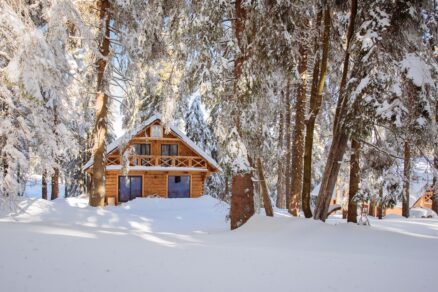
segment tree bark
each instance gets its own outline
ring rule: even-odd
[[[245,223],[254,213],[254,190],[251,171],[248,173],[235,175],[232,179],[232,189],[230,215],[231,223],[231,229],[237,228]],[[246,46],[243,40],[243,34],[245,30],[245,25],[247,18],[247,12],[242,5],[242,0],[235,0],[235,10],[234,31],[237,42],[240,52],[237,56],[234,63],[234,72],[233,97],[236,102],[241,101],[242,98],[238,84],[242,74],[242,67],[247,56],[246,53]],[[237,130],[241,139],[243,139],[240,124],[240,113],[236,111],[234,115]],[[253,165],[250,157],[248,154],[248,159],[251,166]]]
[[[54,170],[54,174],[52,175],[51,184],[51,200],[54,200],[58,198],[59,196],[59,168],[55,168]]]
[[[51,185],[52,183],[51,192],[51,200],[57,199],[59,196],[59,168],[57,167],[55,168],[54,169],[54,173],[52,176],[52,180]],[[56,128],[59,122],[58,119],[58,115],[56,103],[53,108],[54,120],[54,125]],[[55,161],[58,162],[60,162],[59,161],[58,157],[54,157]],[[57,133],[54,129],[54,133],[57,138],[58,134]]]
[[[230,212],[231,230],[235,229],[245,224],[254,213],[254,192],[251,172],[246,174],[233,176],[232,183],[232,192]]]
[[[285,209],[286,207],[285,179],[284,166],[284,161],[283,163],[284,158],[283,153],[284,155],[284,119],[285,121],[284,112],[284,105],[286,104],[285,99],[285,94],[286,93],[282,92],[282,97],[279,112],[280,110],[279,119],[279,126],[278,149],[279,155],[278,154],[277,177],[277,188],[276,207],[278,208]]]
[[[382,219],[383,217],[383,184],[379,189],[379,201],[377,207],[377,214],[378,219]]]
[[[410,145],[409,141],[405,141],[404,146],[404,160],[403,179],[404,177],[403,183],[403,187],[402,208],[402,216],[406,217],[407,219],[409,216],[409,204],[410,188],[410,184],[411,160]]]
[[[297,92],[297,97],[295,107],[295,122],[293,134],[292,157],[291,189],[290,200],[288,207],[290,213],[294,216],[299,216],[300,210],[301,197],[303,178],[303,165],[304,143],[305,112],[307,80],[308,78],[307,73],[308,53],[307,40],[304,40],[304,36],[302,36],[303,39],[299,49],[300,53],[300,58],[298,68],[298,72],[300,77],[300,81]]]
[[[44,170],[42,176],[42,199],[43,199],[47,200],[48,198],[47,181],[47,171]]]
[[[334,124],[334,132],[338,128],[341,117],[342,116],[341,111],[344,106],[346,99],[344,95],[345,88],[347,83],[348,77],[349,64],[350,54],[351,41],[353,37],[355,28],[355,21],[357,13],[357,0],[351,0],[351,8],[350,15],[349,24],[347,32],[347,40],[346,51],[344,59],[343,68],[339,92],[339,96],[336,108]]]
[[[291,101],[290,97],[291,85],[291,80],[289,76],[288,77],[286,92],[286,107],[285,126],[286,124],[285,130],[286,146],[285,144],[286,154],[286,161],[285,174],[284,179],[285,177],[285,182],[286,206],[289,206],[290,196],[290,188],[291,160],[291,147],[290,149],[291,141]]]
[[[93,156],[94,160],[93,169],[93,189],[89,201],[90,206],[99,207],[104,207],[105,189],[105,172],[106,164],[105,157],[107,133],[108,107],[108,96],[105,92],[105,87],[104,80],[105,70],[107,66],[110,49],[110,32],[109,27],[110,23],[109,8],[110,4],[108,0],[100,0],[97,5],[99,12],[100,25],[99,29],[104,36],[99,45],[99,51],[101,55],[96,62],[97,72],[97,90],[95,107],[96,105],[96,119],[94,129],[94,139]]]
[[[432,192],[433,190],[432,203],[432,210],[436,212],[438,215],[438,137],[435,138],[434,153],[434,174]],[[436,128],[438,125],[438,101],[436,101],[435,112],[435,122]]]
[[[330,8],[328,5],[324,11],[324,30],[322,42],[322,58],[320,62],[319,48],[318,47],[316,59],[314,66],[312,90],[310,100],[309,116],[306,125],[306,130],[304,152],[303,186],[302,197],[302,205],[305,217],[307,218],[311,218],[312,214],[310,206],[311,192],[312,166],[313,143],[315,123],[316,123],[316,118],[320,110],[322,102],[322,95],[326,79],[328,59],[330,36]]]
[[[263,205],[265,210],[266,216],[270,216],[273,217],[273,210],[271,202],[269,195],[269,191],[268,190],[267,185],[264,174],[262,161],[260,157],[258,157],[257,162],[258,178],[259,176],[260,187],[262,195],[263,201]]]
[[[432,198],[432,210],[436,212],[438,215],[438,177],[437,179],[438,173],[438,161],[437,152],[435,149],[434,166],[434,174],[432,190],[433,193]]]
[[[371,197],[370,201],[369,210],[368,214],[371,216],[376,217],[376,201],[375,197]]]
[[[350,161],[350,175],[349,184],[348,205],[347,222],[357,223],[357,205],[353,198],[357,193],[359,189],[360,177],[359,172],[360,174],[360,167],[359,163],[360,157],[360,143],[356,140],[352,138],[351,145],[351,149],[352,149]]]
[[[329,152],[318,196],[314,215],[314,219],[325,221],[338,174],[340,167],[340,163],[346,150],[349,136],[346,132],[340,125],[340,119],[344,116],[347,109],[347,102],[344,93],[347,82],[348,74],[351,41],[354,34],[355,21],[357,12],[357,0],[352,0],[348,31],[347,32],[347,46],[344,60],[343,71],[340,85],[339,96],[335,116],[333,131],[333,140]]]

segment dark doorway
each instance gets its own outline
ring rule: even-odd
[[[190,176],[168,176],[168,198],[190,198]]]
[[[119,176],[119,202],[126,202],[133,199],[137,197],[141,197],[142,195],[142,177],[140,176]]]

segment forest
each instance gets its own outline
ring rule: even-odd
[[[409,217],[411,159],[423,156],[433,169],[433,181],[436,182],[438,165],[437,132],[438,102],[436,93],[437,53],[436,45],[437,13],[435,1],[282,1],[165,1],[110,1],[1,0],[0,9],[0,98],[1,110],[0,139],[0,186],[2,202],[12,207],[16,198],[23,195],[27,179],[33,174],[41,175],[43,198],[48,199],[47,184],[51,184],[51,200],[59,196],[59,182],[63,182],[66,197],[89,193],[91,206],[101,206],[104,193],[105,146],[115,138],[112,122],[115,114],[119,115],[125,129],[131,128],[154,113],[161,113],[166,123],[177,121],[190,137],[219,162],[224,172],[208,180],[207,193],[231,203],[231,224],[235,228],[247,220],[258,206],[265,207],[266,215],[272,215],[272,203],[295,216],[326,220],[334,190],[341,192],[349,221],[356,221],[358,204],[374,204],[381,209],[402,202],[403,216]],[[243,181],[259,181],[250,192],[231,188],[235,179]],[[88,181],[82,168],[91,156],[95,159],[93,179]],[[438,195],[435,187],[432,210],[438,211]]]
[[[42,176],[42,197],[48,199],[47,184],[51,184],[51,199],[59,197],[59,181],[63,180],[66,198],[89,192],[91,206],[102,205],[105,175],[95,175],[89,184],[81,167],[91,157],[95,158],[94,173],[102,174],[105,167],[105,146],[115,138],[112,123],[115,110],[120,115],[126,130],[155,113],[161,113],[165,122],[178,121],[186,130],[188,135],[219,162],[224,172],[208,181],[208,193],[231,203],[231,224],[236,228],[254,213],[252,205],[264,206],[268,215],[272,213],[271,202],[297,216],[302,212],[306,218],[326,219],[334,189],[342,192],[349,221],[356,221],[357,205],[366,202],[383,208],[402,202],[404,216],[409,217],[409,185],[411,178],[411,159],[422,156],[435,169],[432,180],[436,181],[438,164],[437,133],[438,102],[436,93],[437,53],[436,49],[437,13],[435,1],[211,1],[100,1],[2,0],[0,30],[1,175],[0,182],[2,202],[13,205],[16,197],[23,195],[27,179],[34,173]],[[234,179],[260,181],[251,192],[231,191]],[[432,209],[438,212],[438,195],[435,187]]]
[[[230,291],[433,291],[436,287],[438,214],[438,0],[11,0],[0,0],[0,291]],[[169,193],[171,175],[175,184],[185,182],[189,200],[152,194],[110,205],[108,184],[121,195],[121,177],[131,187],[129,154],[140,152],[151,156],[151,144],[135,148],[125,136],[159,114],[158,138],[149,137],[146,130],[142,141],[163,140],[187,146],[184,172],[163,168],[158,159],[178,159],[178,146],[167,145],[149,169],[156,170],[147,177],[158,182],[158,171],[162,171],[164,184],[155,183],[155,188]],[[108,150],[119,152],[122,175],[108,176],[111,163]],[[142,196],[149,182],[136,177]],[[205,169],[197,169],[191,164],[206,158]],[[198,174],[180,179],[190,171]]]

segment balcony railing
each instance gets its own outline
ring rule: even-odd
[[[203,158],[195,156],[164,156],[142,155],[133,155],[128,157],[130,166],[143,166],[150,167],[154,166],[171,167],[188,167],[203,168],[207,168],[207,163]],[[113,156],[107,158],[107,165],[121,165],[122,159],[118,156]]]

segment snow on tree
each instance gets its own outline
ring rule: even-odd
[[[196,96],[193,100],[191,105],[185,116],[185,131],[188,137],[209,155],[216,160],[218,159],[218,152],[215,139],[206,122],[202,108],[200,96]],[[218,173],[215,173],[207,179],[205,193],[214,197],[224,198],[224,179],[222,175]]]
[[[0,180],[2,195],[13,201],[15,196],[21,193],[25,183],[25,177],[28,173],[30,164],[30,155],[35,156],[40,166],[41,172],[46,171],[48,175],[55,173],[60,167],[60,162],[75,154],[76,144],[71,132],[66,125],[74,117],[74,111],[70,110],[80,96],[71,94],[73,83],[70,74],[70,66],[68,59],[71,53],[69,43],[69,26],[76,25],[77,30],[81,32],[85,43],[88,36],[88,31],[82,23],[75,6],[70,2],[44,2],[41,6],[12,1],[5,1],[0,4],[0,34],[3,41],[0,46],[0,54],[2,58],[0,74],[2,113],[5,117],[5,122],[2,122],[0,134],[3,146],[1,155],[3,175]]]

